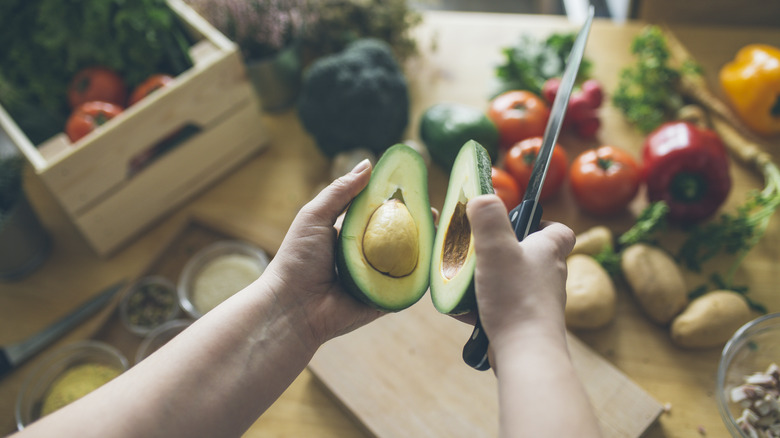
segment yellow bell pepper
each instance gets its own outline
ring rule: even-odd
[[[723,66],[719,75],[722,88],[736,112],[746,125],[756,132],[763,135],[771,135],[780,133],[780,49],[772,46],[760,44],[753,44],[743,47],[732,61]]]

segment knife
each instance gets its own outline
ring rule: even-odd
[[[0,379],[14,369],[90,316],[105,306],[124,285],[126,281],[122,280],[110,286],[72,312],[35,335],[22,341],[0,348]]]
[[[568,101],[571,94],[583,55],[594,15],[594,6],[590,5],[587,18],[575,40],[557,93],[553,103],[541,146],[534,165],[524,197],[520,204],[510,211],[509,218],[519,242],[538,229],[543,208],[539,205],[539,198],[555,145],[557,141],[566,112]],[[490,368],[487,354],[489,342],[478,316],[474,329],[463,349],[463,360],[473,368],[483,371]]]

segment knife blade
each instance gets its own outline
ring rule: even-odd
[[[125,280],[121,280],[105,289],[70,313],[38,333],[27,339],[0,348],[0,379],[24,362],[53,342],[100,309],[104,307],[125,284]]]
[[[520,242],[531,233],[537,230],[541,221],[542,208],[539,204],[540,195],[555,145],[557,141],[566,112],[567,106],[583,56],[594,15],[594,6],[590,5],[587,18],[576,38],[569,56],[559,88],[553,103],[541,146],[534,165],[524,197],[520,204],[510,211],[509,218],[517,238]],[[473,368],[483,371],[490,368],[487,352],[489,341],[485,333],[478,315],[473,332],[463,348],[463,360]]]

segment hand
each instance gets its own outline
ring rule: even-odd
[[[359,164],[349,173],[335,180],[300,210],[292,224],[278,252],[266,271],[269,284],[280,302],[292,301],[290,305],[305,313],[303,318],[308,324],[308,341],[315,348],[331,338],[344,334],[379,317],[383,313],[354,299],[340,287],[334,267],[334,253],[337,231],[333,224],[351,201],[368,183],[371,172],[370,163],[366,160]]]
[[[504,337],[512,338],[515,333],[527,327],[541,327],[564,331],[564,321],[566,266],[565,260],[574,245],[574,233],[567,227],[561,224],[544,222],[540,230],[526,237],[523,242],[518,243],[501,200],[496,195],[485,195],[470,200],[467,206],[467,213],[471,225],[477,259],[475,276],[477,300],[481,322],[493,346],[499,345]]]

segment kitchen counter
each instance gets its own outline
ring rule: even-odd
[[[44,265],[30,277],[16,283],[0,284],[0,345],[12,343],[38,332],[108,285],[121,279],[132,280],[142,274],[170,240],[194,216],[229,229],[232,234],[277,245],[299,208],[329,179],[329,161],[320,155],[311,138],[302,130],[294,111],[264,117],[272,139],[271,146],[191,202],[147,230],[132,243],[106,260],[96,257],[36,176],[28,172],[25,182],[31,201],[54,238],[54,250]],[[644,319],[624,287],[619,291],[617,320],[604,329],[574,333],[659,401],[671,407],[647,433],[648,437],[699,437],[701,427],[708,437],[728,436],[715,404],[714,386],[719,350],[687,351],[672,346],[666,330]],[[429,12],[417,32],[423,55],[407,64],[412,96],[412,109],[407,138],[417,139],[417,118],[432,104],[448,100],[484,108],[491,89],[492,68],[500,59],[499,47],[514,44],[524,31],[542,36],[552,32],[580,28],[561,17],[447,12]],[[359,422],[349,416],[307,370],[245,435],[251,437],[276,436],[367,437]],[[717,69],[747,42],[780,42],[780,29],[747,29],[674,26],[672,30],[698,60],[713,85]],[[737,272],[736,284],[749,284],[752,298],[773,311],[780,311],[780,294],[775,290],[780,282],[780,219],[774,217],[767,233]],[[643,26],[639,23],[616,24],[598,19],[594,25],[585,55],[594,62],[593,76],[602,81],[608,93],[615,88],[619,70],[632,61],[628,50],[632,38]],[[600,223],[618,232],[627,229],[646,202],[639,196],[628,213],[600,221],[577,210],[568,192],[556,198],[545,204],[545,219],[564,222],[578,233]],[[638,151],[643,137],[626,123],[615,109],[603,108],[599,141]],[[14,430],[13,407],[23,378],[36,362],[35,358],[0,382],[0,435]],[[732,211],[743,202],[748,191],[762,187],[761,176],[734,161],[731,168],[734,185],[724,209]],[[108,310],[81,325],[51,348],[94,335],[111,315]],[[431,204],[438,208],[443,203],[448,175],[433,165],[429,173]],[[588,145],[562,137],[561,142],[573,156]],[[780,163],[780,146],[768,151]],[[693,274],[688,279],[692,289],[698,280]]]

